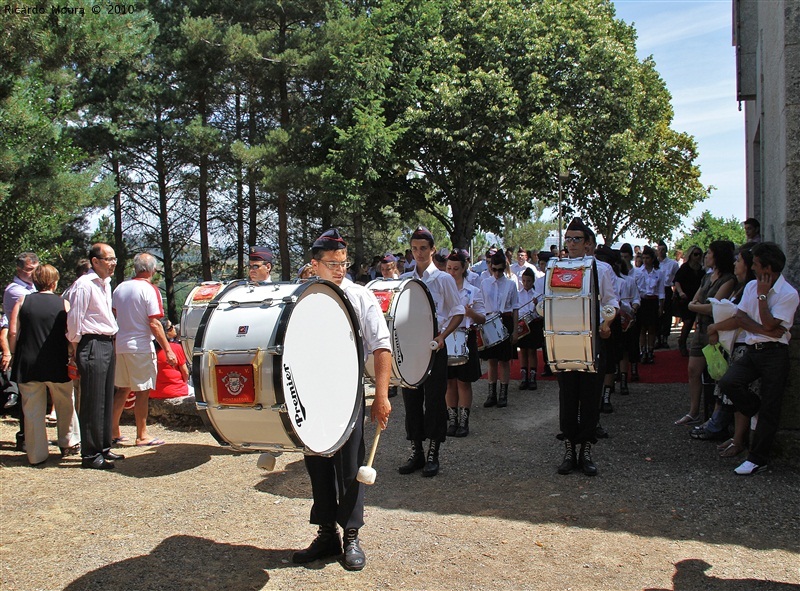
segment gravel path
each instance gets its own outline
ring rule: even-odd
[[[307,546],[315,531],[308,523],[310,488],[300,454],[283,454],[274,473],[257,469],[255,456],[222,449],[207,432],[170,430],[155,424],[150,433],[169,442],[158,448],[124,448],[127,457],[113,473],[79,469],[79,458],[57,459],[57,448],[44,468],[32,468],[11,445],[16,426],[9,420],[0,421],[0,477],[3,518],[0,528],[0,584],[3,590],[216,590],[245,591],[263,589],[479,589],[598,590],[602,589],[749,590],[800,589],[800,470],[796,438],[784,437],[781,453],[767,471],[747,479],[731,473],[741,459],[717,458],[714,443],[690,440],[686,429],[671,425],[686,410],[686,385],[632,385],[630,396],[614,398],[615,412],[602,418],[612,437],[595,446],[598,477],[555,474],[563,449],[557,439],[557,384],[541,383],[537,392],[517,392],[513,383],[508,409],[483,409],[484,383],[478,382],[470,436],[449,440],[442,449],[442,473],[433,479],[398,475],[396,468],[407,456],[401,400],[392,398],[395,409],[376,456],[377,483],[367,491],[367,522],[361,533],[369,565],[360,573],[346,572],[335,560],[303,566],[290,564],[291,550]]]

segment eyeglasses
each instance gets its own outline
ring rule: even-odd
[[[249,267],[250,270],[256,270],[266,266],[266,264],[250,264]]]
[[[564,242],[567,243],[576,243],[580,242],[584,240],[584,237],[572,237],[568,236],[564,238]]]
[[[118,259],[116,258],[118,257],[94,257],[105,261],[106,261],[110,263],[116,263]]]
[[[175,328],[174,325],[171,324],[167,326],[166,331],[169,331],[174,329]]]
[[[350,267],[353,263],[348,260],[339,262],[335,261],[321,261],[317,261],[326,266],[329,270],[344,269]]]

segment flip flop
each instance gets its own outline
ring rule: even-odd
[[[130,441],[130,438],[126,436],[121,436],[112,439],[112,445],[116,445]]]
[[[153,439],[147,442],[136,443],[136,446],[143,447],[155,446],[159,446],[164,444],[166,443],[164,440],[160,439]]]

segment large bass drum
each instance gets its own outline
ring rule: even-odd
[[[321,280],[311,280],[302,284],[276,283],[259,284],[242,281],[227,285],[207,307],[197,334],[193,358],[193,376],[198,410],[216,438],[240,450],[295,451],[317,455],[332,455],[345,443],[355,426],[363,401],[363,348],[357,316],[343,292],[335,284]]]
[[[392,370],[389,385],[415,388],[426,380],[432,369],[436,352],[431,350],[430,343],[437,333],[435,306],[432,298],[424,282],[413,278],[407,279],[375,279],[365,286],[372,291],[378,300],[384,313],[392,339]],[[373,358],[370,354],[365,367],[366,377],[374,382],[375,376]]]
[[[223,284],[215,281],[204,282],[196,286],[191,290],[186,299],[181,313],[180,330],[180,341],[187,359],[191,359],[196,335],[201,321],[206,308],[220,290]]]
[[[547,267],[543,300],[544,308],[544,334],[550,368],[554,371],[578,371],[597,372],[598,338],[596,327],[598,323],[597,282],[594,257],[587,256],[579,259],[551,259]]]

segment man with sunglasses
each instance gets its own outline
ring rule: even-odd
[[[249,278],[251,282],[266,283],[271,282],[270,274],[273,266],[273,255],[268,249],[262,246],[251,246],[249,254]]]
[[[596,373],[577,371],[558,371],[559,395],[559,416],[561,433],[558,437],[565,441],[566,452],[563,460],[558,469],[558,473],[566,475],[579,467],[588,476],[597,475],[597,468],[592,459],[591,450],[592,444],[596,443],[602,387],[605,374],[605,354],[603,345],[595,352],[597,369]],[[567,227],[564,239],[570,260],[587,256],[587,245],[594,235],[580,218],[574,218]],[[618,310],[619,306],[617,294],[613,279],[605,272],[597,272],[597,304],[600,309],[608,305]],[[598,328],[598,333],[601,339],[609,339],[613,317],[603,319]],[[553,318],[554,325],[558,323],[558,318]],[[580,453],[575,449],[580,444]]]
[[[342,542],[337,527],[337,522],[344,529],[344,550],[342,562],[345,569],[357,571],[363,569],[366,563],[365,553],[360,546],[358,533],[364,522],[364,485],[355,478],[365,458],[365,447],[363,435],[364,409],[363,404],[352,433],[342,447],[331,457],[305,455],[304,460],[312,485],[313,502],[309,521],[319,526],[317,535],[308,548],[293,553],[293,563],[304,564],[322,558],[342,555]],[[347,278],[346,273],[352,261],[347,260],[347,244],[336,229],[330,229],[321,235],[312,246],[312,267],[316,276],[332,282],[341,288],[356,312],[364,345],[364,354],[373,353],[375,372],[375,395],[371,408],[371,420],[385,429],[391,410],[388,394],[391,360],[391,342],[389,330],[379,303],[371,291]]]

